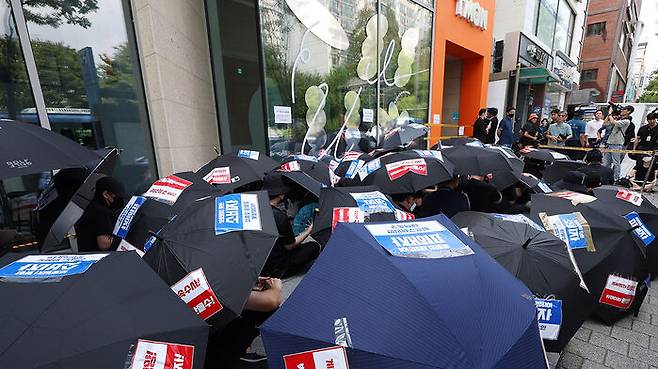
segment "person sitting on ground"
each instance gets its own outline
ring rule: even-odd
[[[614,184],[614,173],[612,169],[603,165],[602,164],[603,155],[600,150],[594,149],[587,152],[585,159],[586,165],[577,169],[579,171],[587,175],[588,177],[596,174],[599,178],[601,185],[610,185]]]
[[[460,179],[456,177],[452,179],[438,184],[436,190],[431,191],[427,191],[423,199],[422,205],[415,209],[414,214],[417,218],[421,218],[433,216],[442,213],[448,217],[451,217],[460,212],[470,210],[470,204],[467,196],[458,189]]]
[[[279,235],[261,273],[262,276],[269,277],[285,278],[303,271],[318,257],[321,249],[319,244],[316,241],[304,242],[312,232],[312,224],[308,226],[305,231],[295,236],[289,219],[286,211],[283,209],[285,202],[286,195],[291,189],[280,172],[271,172],[264,179],[264,188],[268,193],[275,221]]]
[[[472,211],[487,212],[487,213],[496,212],[497,208],[496,205],[500,204],[502,200],[502,195],[495,186],[485,181],[483,176],[470,175],[468,179],[462,186],[462,190],[468,197],[470,205]]]
[[[391,198],[396,205],[406,212],[413,213],[415,209],[423,204],[423,193],[420,191],[411,194],[407,193],[403,194],[392,194]]]
[[[108,251],[116,249],[120,241],[118,237],[113,237],[113,229],[120,213],[124,205],[124,200],[125,190],[123,185],[115,179],[111,177],[103,177],[96,182],[94,197],[75,226],[77,236],[78,252]]]
[[[652,192],[656,183],[656,173],[658,169],[658,164],[654,161],[652,166],[651,161],[652,157],[649,155],[642,158],[641,164],[635,166],[629,173],[631,185],[631,189],[638,191]]]

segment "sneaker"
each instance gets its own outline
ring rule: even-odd
[[[246,353],[241,356],[240,359],[241,361],[253,363],[259,362],[267,360],[267,356],[260,355],[254,352],[249,352],[251,353]]]

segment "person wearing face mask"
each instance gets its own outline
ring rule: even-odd
[[[512,146],[514,138],[513,135],[514,129],[514,125],[513,118],[514,120],[516,110],[513,108],[508,108],[506,112],[506,116],[500,123],[498,129],[498,133],[499,139],[498,144],[509,148]]]
[[[115,179],[111,177],[103,177],[96,182],[94,197],[75,226],[77,236],[78,252],[91,252],[115,250],[120,240],[113,236],[113,230],[120,212],[124,205],[125,190],[123,185]]]
[[[302,232],[295,236],[290,220],[284,206],[286,197],[292,188],[286,183],[284,178],[280,172],[271,172],[264,179],[263,187],[268,193],[272,210],[279,235],[261,272],[261,276],[266,277],[284,278],[295,274],[301,271],[320,255],[321,246],[316,242],[304,242],[312,232],[312,223]]]
[[[414,193],[396,194],[392,194],[391,197],[394,203],[401,209],[407,212],[413,213],[417,206],[422,206],[423,198],[423,193],[420,191]]]

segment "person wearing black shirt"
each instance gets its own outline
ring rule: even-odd
[[[487,138],[487,128],[490,122],[486,118],[487,114],[487,109],[479,109],[478,117],[473,126],[473,137],[479,140],[484,143]]]
[[[531,113],[528,118],[528,122],[523,126],[520,132],[520,142],[523,147],[530,146],[535,147],[538,145],[539,137],[539,127],[538,120],[539,118],[537,114]]]
[[[320,245],[316,242],[311,242],[303,243],[310,234],[312,230],[312,224],[304,231],[295,237],[292,226],[286,211],[282,209],[286,195],[291,189],[279,172],[272,172],[265,177],[264,182],[264,189],[266,189],[270,198],[270,202],[279,235],[261,273],[262,276],[269,277],[285,278],[291,276],[300,271],[312,261],[319,256],[320,250]]]
[[[484,181],[483,177],[479,176],[469,176],[469,179],[463,184],[462,189],[469,199],[470,207],[472,211],[487,212],[496,212],[497,207],[496,205],[500,204],[502,200],[502,195],[494,185]]]
[[[657,121],[658,115],[650,112],[647,116],[648,123],[639,128],[636,139],[633,144],[633,150],[654,150],[658,145],[658,126]],[[642,165],[642,155],[629,155],[631,158],[636,157],[636,166]]]
[[[124,204],[125,189],[121,183],[111,177],[103,177],[96,182],[96,185],[94,198],[87,207],[75,227],[79,252],[87,252],[115,250],[120,239],[113,237],[113,230],[121,209],[123,208]]]
[[[423,198],[422,205],[418,206],[414,211],[414,215],[418,218],[430,217],[441,213],[450,218],[460,212],[470,210],[470,204],[467,196],[457,189],[459,182],[458,178],[453,179],[439,184],[437,189],[432,191],[427,191]]]
[[[610,185],[614,184],[614,173],[612,169],[601,164],[603,156],[600,150],[596,149],[588,151],[585,157],[586,165],[577,169],[580,172],[585,174],[587,178],[586,180],[589,184],[588,188],[599,187],[595,185],[597,181],[601,181],[599,185]]]

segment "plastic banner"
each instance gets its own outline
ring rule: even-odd
[[[219,197],[217,197],[215,203],[215,234],[219,235],[233,231],[256,230],[262,230],[260,213],[257,194],[232,194]]]
[[[469,255],[473,254],[472,249],[463,243],[458,237],[453,234],[445,227],[437,221],[416,221],[409,222],[378,224],[373,224],[365,226],[378,243],[394,256],[413,258],[445,258]]]
[[[133,196],[128,203],[124,208],[120,214],[114,227],[113,234],[123,239],[126,237],[136,213],[146,200],[146,198],[141,196]]]
[[[170,287],[189,307],[193,309],[198,316],[205,320],[224,309],[211,287],[202,269],[202,267],[191,272],[179,281]]]
[[[589,203],[597,200],[596,197],[580,193],[569,191],[561,191],[559,192],[553,192],[547,195],[549,196],[558,197],[570,200],[573,206],[584,203]]]
[[[350,194],[356,202],[359,209],[360,209],[368,215],[376,213],[393,213],[396,209],[386,196],[382,193],[377,191],[371,191],[373,192],[351,193]]]
[[[566,243],[569,248],[576,249],[586,248],[591,252],[596,251],[595,248],[589,225],[580,212],[574,212],[576,213],[561,214],[549,216],[545,213],[539,213],[540,218],[547,231],[552,233]]]
[[[85,273],[91,266],[109,254],[58,255],[29,255],[0,268],[0,278],[44,278],[61,277]]]
[[[317,163],[319,161],[317,157],[309,155],[301,154],[297,154],[292,156],[294,160],[300,160],[313,162]]]
[[[349,330],[347,319],[346,317],[339,319],[335,319],[334,326],[335,340],[335,344],[339,346],[352,348],[351,336]]]
[[[377,158],[362,165],[360,169],[358,170],[358,174],[361,181],[362,181],[369,175],[375,171],[381,168],[381,163],[380,159]]]
[[[412,150],[420,156],[426,158],[434,158],[438,160],[443,161],[443,157],[441,152],[436,150]]]
[[[389,177],[391,181],[398,179],[402,177],[409,172],[420,175],[425,176],[427,175],[427,165],[424,159],[419,158],[417,159],[409,159],[396,162],[392,163],[386,165],[386,169]]]
[[[332,231],[337,225],[337,224],[342,222],[349,223],[364,223],[366,214],[362,210],[357,207],[341,207],[339,208],[334,208],[332,216]]]
[[[188,345],[152,341],[139,339],[137,344],[130,368],[131,369],[193,369],[194,346]]]
[[[183,179],[177,176],[172,175],[158,180],[142,195],[168,204],[174,204],[186,188],[193,184],[193,182]]]
[[[558,340],[560,329],[562,321],[562,301],[560,300],[535,298],[534,300],[537,311],[537,317],[541,338],[547,340]]]
[[[637,192],[631,191],[627,189],[619,189],[616,195],[616,198],[630,203],[634,205],[639,206],[643,203],[643,198],[641,194]]]
[[[396,220],[400,221],[415,220],[415,215],[411,213],[406,212],[398,209],[395,209],[395,216]]]
[[[253,160],[258,160],[259,158],[260,152],[251,150],[242,149],[238,151],[238,157],[247,158]]]
[[[121,252],[127,252],[134,251],[141,257],[143,257],[145,253],[141,250],[137,248],[127,241],[123,239],[122,239],[119,244],[116,251]]]
[[[292,172],[301,171],[301,167],[298,161],[291,161],[286,163],[285,163],[280,166],[280,170],[284,172]]]
[[[360,152],[348,151],[350,152],[345,152],[341,160],[343,162],[349,161],[353,161],[359,158],[359,157],[364,154]]]
[[[540,225],[535,222],[531,219],[524,215],[520,214],[505,214],[493,213],[492,215],[496,218],[502,219],[508,221],[519,223],[523,223],[528,225],[540,231],[545,232],[546,230]]]
[[[356,160],[351,162],[345,175],[345,177],[349,179],[353,179],[361,168],[365,163],[365,161],[361,160]]]
[[[349,369],[347,357],[345,348],[340,346],[292,354],[283,356],[285,369]]]
[[[605,304],[622,309],[628,309],[632,304],[636,294],[638,282],[615,275],[610,274],[607,280],[606,286],[600,297],[599,302]]]
[[[649,246],[656,238],[655,236],[643,222],[640,216],[637,212],[632,212],[624,216],[629,222],[632,227],[634,227],[633,232],[645,245],[645,246]]]

